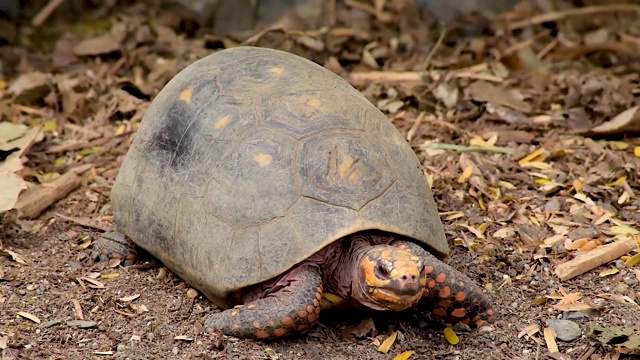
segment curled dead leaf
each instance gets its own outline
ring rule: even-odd
[[[583,135],[591,136],[594,135],[603,135],[633,133],[640,132],[640,105],[628,109],[615,116],[610,120],[592,128],[582,132]]]
[[[27,319],[30,320],[35,323],[40,324],[40,319],[36,316],[30,313],[22,311],[18,311],[17,315]]]

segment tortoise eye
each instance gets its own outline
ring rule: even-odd
[[[376,269],[379,276],[386,278],[388,277],[390,272],[385,264],[379,263]]]

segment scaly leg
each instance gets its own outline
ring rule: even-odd
[[[468,325],[480,325],[485,322],[493,322],[494,313],[488,297],[475,282],[467,276],[439,260],[417,244],[409,241],[394,241],[391,245],[409,250],[416,255],[421,257],[425,266],[425,275],[427,279],[427,285],[418,305],[449,323],[461,322]]]
[[[112,232],[107,232],[103,234],[92,244],[93,250],[91,254],[91,259],[95,262],[106,262],[113,258],[121,259],[124,266],[129,266],[133,264],[137,261],[138,256],[135,245],[131,240],[127,239],[125,235],[119,232],[116,231]]]
[[[305,332],[314,325],[320,312],[323,298],[323,289],[321,273],[318,265],[302,264],[292,269],[277,280],[270,289],[257,295],[245,297],[245,304],[211,315],[205,322],[205,327],[217,331],[221,331],[226,335],[240,338],[259,339],[273,339]]]

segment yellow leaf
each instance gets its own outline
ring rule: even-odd
[[[397,355],[392,359],[394,360],[406,360],[410,358],[414,353],[413,351],[405,351]]]
[[[446,339],[450,344],[455,345],[459,343],[459,339],[457,335],[453,329],[449,327],[448,327],[444,329],[444,334]]]
[[[579,180],[574,180],[572,184],[576,192],[578,192],[582,190],[583,185],[581,181]]]
[[[106,274],[99,276],[103,279],[111,279],[119,277],[121,275],[118,273],[109,273],[111,274]]]
[[[22,317],[32,321],[38,324],[40,324],[40,319],[36,316],[27,312],[21,311],[16,314]]]
[[[473,173],[474,170],[472,165],[468,165],[470,166],[467,166],[460,177],[459,177],[457,181],[462,184],[462,183],[466,182]]]
[[[115,132],[114,135],[118,136],[124,133],[126,127],[123,124],[119,126],[118,127]]]
[[[84,156],[88,156],[96,153],[100,151],[102,147],[96,146],[95,147],[87,148],[79,151],[78,154]]]
[[[636,229],[629,226],[623,225],[617,225],[611,227],[611,231],[616,234],[621,235],[630,235],[628,234],[635,235],[640,234],[640,232]]]
[[[599,273],[600,278],[601,277],[604,277],[612,275],[617,273],[620,271],[616,268],[609,268],[611,269],[604,270]]]
[[[63,157],[59,157],[54,160],[54,167],[60,167],[65,165],[66,161],[67,160]]]
[[[382,352],[383,353],[387,353],[393,345],[397,337],[397,331],[395,331],[386,339],[385,339],[383,343],[379,346],[378,351]]]
[[[625,174],[614,181],[606,184],[606,185],[611,187],[619,185],[623,183],[627,178],[627,177]],[[638,148],[640,148],[639,146]]]
[[[525,157],[520,160],[519,161],[519,165],[522,166],[527,163],[531,161],[536,158],[542,154],[544,150],[541,148],[539,148]]]
[[[334,294],[326,292],[324,292],[323,295],[324,298],[330,302],[335,305],[342,303],[344,300],[343,298]]]
[[[521,165],[521,166],[526,168],[529,167],[535,168],[541,170],[545,170],[553,168],[551,164],[540,161],[531,161],[529,162]]]
[[[540,185],[544,185],[548,184],[552,182],[550,179],[538,178],[534,180],[535,182],[536,183]]]
[[[608,142],[609,146],[614,150],[624,150],[628,148],[629,146],[629,144],[625,142],[621,141],[612,141]]]
[[[5,90],[7,86],[7,83],[4,81],[0,80],[0,90]]]
[[[54,118],[45,122],[44,121],[43,130],[45,132],[54,132],[57,130],[58,126],[57,120],[58,119]]]
[[[636,157],[640,158],[640,146],[636,146],[634,149],[634,153]]]
[[[472,146],[486,147],[490,145],[484,140],[479,136],[475,136],[469,141],[469,145]]]
[[[640,253],[638,253],[631,257],[627,260],[625,261],[625,265],[629,267],[631,267],[637,264],[640,264]]]
[[[556,335],[555,331],[551,328],[548,327],[544,329],[544,338],[550,353],[556,353],[559,351],[558,348],[556,341],[555,342]]]
[[[516,189],[516,186],[513,184],[509,182],[505,181],[499,181],[499,185],[507,189]]]

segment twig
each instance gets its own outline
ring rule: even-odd
[[[48,4],[43,8],[41,10],[32,20],[32,26],[38,27],[44,23],[50,16],[65,0],[50,0]]]
[[[432,58],[437,50],[440,46],[446,35],[447,30],[446,26],[444,27],[443,27],[439,37],[434,45],[431,49],[424,61],[423,64],[422,68],[424,71],[428,71],[428,67],[430,63]]]
[[[411,141],[417,130],[417,129],[422,122],[423,120],[426,116],[426,112],[422,111],[418,116],[415,121],[409,129],[406,137],[407,141]]]
[[[412,146],[414,148],[420,150],[451,150],[461,152],[491,152],[509,154],[514,154],[514,149],[502,147],[492,146],[469,146],[452,144],[434,143],[428,145],[424,145]]]
[[[533,17],[509,24],[508,27],[509,31],[520,29],[528,26],[533,25],[560,20],[573,16],[590,15],[605,12],[640,12],[640,5],[624,4],[613,4],[611,5],[604,5],[583,7],[545,13]]]
[[[615,241],[609,244],[601,246],[589,251],[582,253],[571,260],[556,266],[555,273],[562,281],[567,280],[591,270],[599,266],[615,259],[630,252],[638,247],[635,237],[630,237],[625,240]]]
[[[87,220],[75,217],[67,216],[59,213],[55,213],[56,216],[68,221],[75,223],[82,226],[97,229],[105,232],[109,232],[113,230],[96,224]]]

